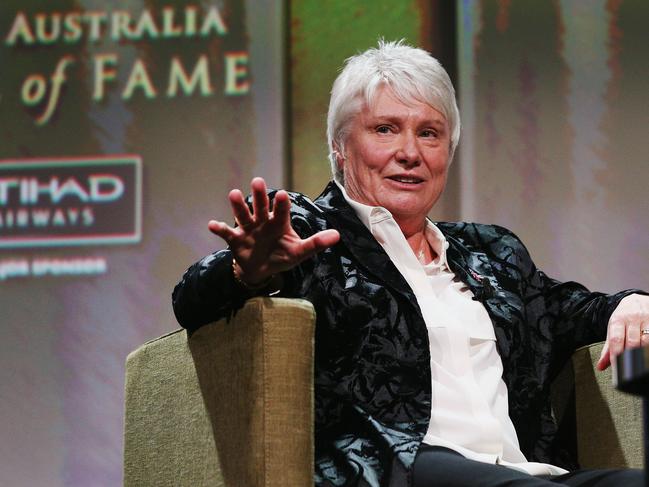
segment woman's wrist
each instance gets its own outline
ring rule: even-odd
[[[254,292],[256,291],[260,291],[267,288],[271,283],[276,275],[271,275],[261,281],[257,283],[246,281],[241,275],[241,267],[233,257],[232,262],[232,272],[235,283],[245,290]]]

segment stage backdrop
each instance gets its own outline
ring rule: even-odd
[[[649,2],[637,0],[494,1],[461,1],[458,15],[460,100],[463,123],[460,156],[462,218],[504,225],[517,232],[528,246],[538,266],[557,278],[579,280],[594,289],[609,291],[630,287],[649,289],[649,197],[646,189],[649,182],[649,34]]]
[[[13,486],[121,486],[124,361],[128,353],[141,343],[177,327],[170,306],[170,292],[187,265],[223,244],[205,229],[208,219],[228,216],[227,192],[233,187],[247,187],[252,174],[264,174],[272,186],[284,185],[283,122],[283,53],[282,2],[229,0],[180,1],[126,0],[111,2],[96,0],[4,0],[0,4],[0,485]]]

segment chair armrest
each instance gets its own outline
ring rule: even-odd
[[[224,320],[202,327],[188,338],[183,329],[147,343],[129,355],[127,360],[124,462],[124,486],[226,486],[274,487],[313,485],[313,343],[315,316],[312,305],[304,300],[275,298],[256,298],[247,302],[228,323]]]
[[[574,373],[577,440],[577,447],[579,463],[584,468],[621,468],[626,467],[643,468],[642,405],[639,398],[620,392],[613,387],[611,369],[600,372],[595,367],[601,353],[603,342],[577,349],[573,356],[571,362]]]

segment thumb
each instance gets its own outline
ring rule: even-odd
[[[329,229],[320,232],[313,236],[315,238],[315,242],[316,252],[323,250],[332,246],[336,244],[340,239],[340,235],[338,231],[333,229]]]
[[[330,229],[319,232],[312,236],[302,241],[300,256],[300,260],[304,260],[321,251],[336,244],[340,238],[340,233],[336,230]]]

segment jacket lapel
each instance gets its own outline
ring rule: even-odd
[[[484,305],[492,321],[497,340],[496,345],[502,360],[506,361],[511,353],[512,314],[515,310],[507,296],[508,291],[501,286],[494,273],[489,258],[486,253],[469,250],[460,242],[452,236],[446,235],[449,245],[447,252],[447,258],[452,271],[470,288],[476,299]]]
[[[340,232],[342,242],[365,271],[376,278],[378,282],[383,282],[396,291],[410,299],[417,307],[414,293],[402,275],[389,258],[385,251],[357,216],[354,210],[349,206],[341,192],[334,182],[330,182],[321,195],[314,203],[322,209],[331,227],[336,229]]]

